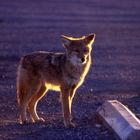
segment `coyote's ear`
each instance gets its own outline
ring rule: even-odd
[[[94,32],[93,34],[89,34],[89,35],[85,37],[85,41],[87,45],[88,44],[92,45],[94,41],[96,35],[95,34]]]
[[[67,48],[70,46],[71,42],[70,38],[66,36],[62,35],[61,36],[61,40],[64,47]]]

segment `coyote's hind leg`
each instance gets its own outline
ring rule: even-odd
[[[44,86],[46,85],[41,85],[41,86],[37,92],[35,93],[34,94],[31,98],[29,104],[29,111],[31,115],[33,123],[34,122],[44,122],[44,119],[39,117],[36,110],[37,105],[39,101],[40,99],[41,101],[41,99],[45,94],[47,91],[46,87]]]
[[[27,115],[27,111],[29,100],[30,99],[32,95],[30,94],[30,90],[26,91],[25,90],[23,91],[27,93],[23,95],[25,96],[23,96],[21,101],[20,102],[19,108],[20,110],[20,124],[24,124],[28,123]]]

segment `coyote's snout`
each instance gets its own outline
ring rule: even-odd
[[[91,35],[80,37],[82,38],[75,38],[64,36],[62,36],[62,43],[65,49],[65,53],[42,52],[35,52],[25,56],[21,59],[18,69],[17,76],[17,99],[19,104],[20,114],[20,123],[22,124],[28,122],[27,117],[27,111],[28,109],[31,116],[31,117],[32,122],[36,122],[45,121],[37,115],[36,109],[38,101],[45,95],[48,90],[53,90],[60,91],[61,95],[62,109],[63,110],[64,122],[65,127],[70,127],[74,125],[71,121],[71,111],[72,101],[74,96],[77,89],[83,82],[89,70],[91,63],[91,55],[92,45],[94,41],[95,37],[95,34],[89,34]]]

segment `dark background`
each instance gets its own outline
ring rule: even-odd
[[[92,0],[88,1],[84,0],[72,0],[68,1],[64,0],[13,0],[0,0],[0,111],[0,139],[47,139],[63,139],[67,138],[72,139],[114,139],[114,136],[107,131],[103,126],[98,127],[95,125],[94,118],[96,109],[106,100],[111,99],[118,99],[130,107],[135,113],[140,113],[140,110],[136,107],[140,105],[139,93],[140,95],[140,2],[137,0]],[[40,115],[46,119],[46,124],[40,125],[35,125],[21,126],[17,124],[18,114],[18,110],[16,102],[16,90],[15,86],[16,80],[16,72],[20,57],[28,53],[41,50],[46,51],[65,51],[61,44],[60,37],[62,34],[77,37],[89,34],[90,33],[96,33],[96,38],[92,54],[93,62],[88,76],[85,82],[77,92],[73,106],[73,114],[75,122],[79,125],[78,128],[70,130],[66,130],[63,125],[61,111],[61,106],[58,100],[60,94],[49,92],[48,98],[45,97],[40,103],[38,109]]]

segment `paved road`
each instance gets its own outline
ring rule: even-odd
[[[33,0],[0,0],[0,111],[1,109],[0,118],[1,122],[5,121],[4,123],[0,123],[0,138],[7,138],[27,139],[26,135],[30,135],[26,130],[32,129],[31,138],[44,138],[44,132],[47,136],[51,135],[57,138],[64,138],[69,135],[69,140],[75,137],[79,140],[81,136],[84,139],[93,139],[93,135],[97,139],[109,139],[114,138],[109,135],[105,129],[101,128],[92,128],[88,125],[84,130],[83,128],[85,124],[83,122],[87,123],[92,122],[89,117],[93,115],[92,113],[96,110],[97,106],[101,105],[102,99],[98,102],[95,96],[92,95],[121,94],[125,97],[126,93],[133,94],[140,94],[140,2],[137,0],[121,0],[117,1],[113,0],[92,0],[88,1],[84,0],[72,0],[68,1],[64,0],[39,0],[41,1]],[[43,50],[48,51],[64,51],[60,39],[61,34],[77,37],[94,32],[97,34],[92,54],[93,62],[90,72],[85,82],[78,92],[76,100],[78,102],[75,107],[75,111],[79,112],[79,116],[81,124],[81,129],[69,131],[64,130],[58,133],[57,128],[49,126],[46,133],[44,126],[40,126],[42,131],[39,133],[35,127],[25,126],[23,129],[15,124],[9,124],[7,120],[14,120],[18,117],[15,94],[15,86],[16,70],[19,59],[22,56],[33,51]],[[44,105],[42,102],[41,108],[43,112],[46,110],[46,106],[51,108],[48,112],[52,109],[56,113],[60,108],[54,108],[60,104],[57,101],[54,105],[47,100],[46,99]],[[57,121],[62,119],[58,113],[58,119],[56,122],[59,126],[62,122]],[[55,101],[55,94],[50,101]],[[53,119],[50,122],[54,123],[56,118]],[[80,115],[85,117],[85,119],[81,119]],[[48,117],[52,115],[48,113]],[[88,117],[84,114],[90,115]],[[11,131],[13,128],[14,132]]]

